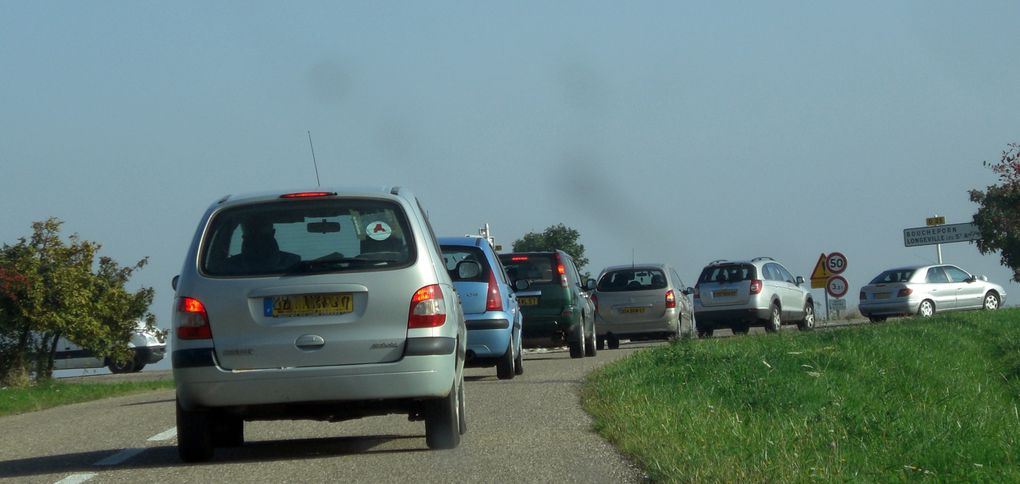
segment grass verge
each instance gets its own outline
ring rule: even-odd
[[[650,478],[657,481],[789,482],[814,480],[869,481],[911,480],[1020,482],[1020,309],[947,314],[924,320],[910,319],[824,331],[678,342],[665,347],[642,351],[592,373],[583,390],[584,407],[594,416],[596,430],[644,467]]]
[[[132,382],[104,383],[66,383],[55,380],[26,388],[0,388],[0,416],[10,415],[40,410],[62,405],[150,391],[175,388],[173,378],[168,379]]]

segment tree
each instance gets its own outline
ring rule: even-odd
[[[546,228],[544,232],[540,233],[529,232],[513,243],[513,251],[521,252],[562,250],[572,257],[579,273],[586,279],[587,275],[582,271],[589,261],[584,255],[585,250],[584,245],[578,242],[580,235],[578,231],[561,223]]]
[[[146,258],[129,267],[123,267],[109,257],[96,258],[100,245],[71,235],[66,243],[60,237],[61,220],[51,218],[45,221],[33,223],[33,235],[13,245],[4,244],[0,251],[0,363],[0,383],[12,385],[24,384],[31,373],[37,379],[49,379],[53,370],[53,356],[58,338],[64,336],[96,354],[122,360],[130,357],[127,345],[139,319],[144,320],[149,329],[155,330],[155,317],[147,311],[155,292],[150,288],[143,288],[136,292],[130,292],[124,287],[133,272],[148,263]]]
[[[1011,142],[1002,153],[1000,161],[996,163],[983,162],[984,166],[990,167],[992,171],[998,175],[1000,184],[988,186],[984,191],[976,190],[969,190],[970,200],[980,206],[973,218],[973,222],[981,232],[982,239],[977,241],[978,250],[983,254],[999,251],[1001,256],[1001,264],[1013,270],[1012,280],[1020,283],[1020,144]]]

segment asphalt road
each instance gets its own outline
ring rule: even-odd
[[[217,449],[213,462],[190,466],[179,461],[176,450],[173,391],[163,391],[67,406],[0,419],[0,482],[66,482],[311,482],[332,481],[355,482],[637,482],[644,476],[592,431],[591,420],[579,406],[578,391],[585,375],[595,368],[650,344],[623,344],[619,350],[600,351],[595,358],[571,359],[565,351],[526,354],[524,374],[510,381],[497,381],[494,368],[467,370],[466,396],[469,430],[458,449],[432,452],[425,444],[423,422],[408,422],[406,416],[396,415],[333,423],[306,421],[246,422],[246,444],[241,448]],[[93,376],[84,378],[153,378],[158,372],[144,372],[134,375]]]

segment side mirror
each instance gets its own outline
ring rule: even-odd
[[[596,289],[596,281],[593,279],[588,279],[585,283],[585,289],[591,291]]]
[[[465,260],[458,263],[457,266],[457,270],[458,278],[462,280],[476,278],[481,272],[481,266],[478,262]]]
[[[180,277],[179,275],[175,275],[172,279],[171,284],[172,288],[176,291],[178,284],[179,279]]]
[[[988,282],[988,280],[987,276],[983,275],[978,275],[980,276],[976,276],[976,279],[980,280],[984,282]]]
[[[684,295],[690,295],[694,293],[694,289],[692,287],[688,287],[682,290]]]
[[[519,279],[514,282],[514,286],[516,291],[523,291],[528,289],[531,285],[529,280],[525,279]]]
[[[803,276],[796,276],[796,283],[798,286],[804,284],[805,280],[804,280]]]

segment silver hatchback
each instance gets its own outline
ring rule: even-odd
[[[595,318],[599,349],[604,349],[606,342],[611,350],[618,348],[620,339],[625,338],[633,340],[662,339],[675,339],[684,334],[693,334],[693,317],[691,304],[687,296],[688,292],[676,271],[667,264],[634,264],[608,267],[601,272],[594,292],[591,297],[596,307]]]
[[[916,315],[928,318],[937,312],[976,309],[995,310],[1005,303],[1006,291],[1002,286],[989,282],[985,276],[975,276],[954,265],[944,264],[899,267],[883,271],[860,290],[859,311],[873,322],[880,322],[891,316]]]
[[[413,194],[401,188],[310,191],[229,196],[212,204],[201,219],[179,276],[175,278],[176,304],[172,319],[172,363],[177,392],[178,449],[183,461],[209,460],[215,447],[242,445],[244,421],[305,418],[332,421],[403,412],[413,420],[424,420],[429,448],[456,448],[465,429],[463,377],[466,336],[464,316],[427,217]]]

